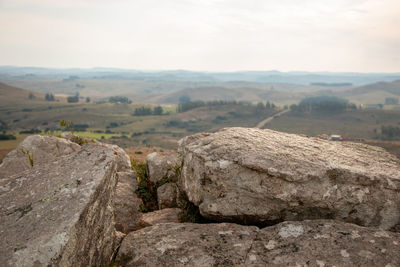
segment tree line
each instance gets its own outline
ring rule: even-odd
[[[164,112],[162,107],[161,106],[157,106],[152,109],[151,107],[147,107],[143,106],[142,107],[136,108],[135,109],[133,114],[131,115],[136,116],[141,116],[158,115],[162,115],[163,113]]]
[[[354,103],[349,103],[348,100],[336,97],[330,96],[319,96],[317,97],[311,97],[303,99],[298,105],[294,104],[290,106],[291,111],[295,113],[327,113],[325,114],[339,113],[348,110],[353,110],[358,109]]]
[[[220,100],[216,100],[214,101],[191,101],[178,104],[177,108],[177,112],[181,113],[184,112],[200,107],[206,107],[228,105],[243,105],[243,106],[247,105],[248,106],[253,105],[249,102],[245,101],[230,101]],[[257,105],[257,109],[273,109],[276,107],[275,104],[271,103],[268,100],[265,105],[262,103],[260,101]]]

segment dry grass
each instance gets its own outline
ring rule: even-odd
[[[11,149],[0,149],[0,163],[1,163],[5,156],[11,151],[13,150]]]
[[[172,150],[170,150],[159,148],[136,147],[134,147],[132,148],[125,149],[125,152],[134,160],[140,161],[141,162],[145,162],[145,160],[148,154],[150,154],[154,152],[156,152],[162,155],[168,155],[176,151]]]

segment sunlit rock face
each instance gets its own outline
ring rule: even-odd
[[[110,262],[124,234],[115,231],[113,200],[115,196],[118,172],[122,171],[126,172],[131,168],[129,158],[120,147],[90,142],[80,145],[62,138],[35,135],[27,138],[21,143],[17,149],[9,153],[0,166],[0,201],[1,205],[0,224],[0,261],[2,266],[97,266]]]
[[[336,142],[267,130],[240,128],[227,128],[215,133],[202,133],[183,138],[179,144],[179,150],[184,159],[180,184],[191,202],[199,206],[202,215],[213,220],[246,224],[270,225],[281,221],[328,218],[350,222],[365,226],[372,226],[387,230],[399,230],[400,214],[400,161],[383,149],[363,144],[344,142]]]

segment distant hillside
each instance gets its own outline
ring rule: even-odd
[[[44,95],[40,93],[38,93],[23,89],[11,86],[0,82],[0,105],[21,104],[27,103],[29,101],[43,101],[44,99]],[[32,99],[29,98],[30,94],[33,95]]]
[[[6,77],[19,80],[44,78],[59,79],[70,79],[71,77],[85,79],[124,79],[140,81],[151,81],[174,82],[178,81],[195,82],[221,82],[236,81],[264,83],[290,83],[308,85],[311,83],[322,83],[335,84],[340,83],[344,84],[349,83],[356,85],[362,85],[382,81],[392,81],[400,78],[400,73],[359,73],[337,72],[306,72],[300,71],[282,72],[274,70],[270,71],[247,71],[225,72],[192,71],[182,70],[152,71],[146,71],[125,69],[105,68],[80,69],[76,68],[70,69],[60,69],[29,67],[0,66],[0,76]]]
[[[395,97],[400,98],[400,79],[392,82],[380,82],[371,84],[340,92],[337,95],[348,99],[354,102],[366,104],[376,104],[385,102],[385,98],[390,97]]]
[[[303,86],[298,86],[303,89],[307,89],[309,91],[299,92],[293,88],[297,85],[284,84],[284,86],[277,85],[275,90],[273,86],[267,87],[272,89],[264,89],[244,87],[235,88],[215,87],[203,87],[186,89],[167,94],[148,96],[146,101],[153,103],[170,104],[174,104],[179,103],[179,99],[182,97],[189,97],[191,101],[196,101],[200,100],[202,101],[225,100],[232,101],[230,100],[253,102],[251,103],[271,101],[279,105],[289,105],[295,103],[297,103],[306,97],[312,96],[327,95],[325,94],[331,95],[330,91],[327,93],[324,91],[313,91],[317,89]],[[281,89],[286,87],[291,89],[289,90]],[[294,91],[288,91],[292,89]]]

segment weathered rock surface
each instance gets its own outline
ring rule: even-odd
[[[213,224],[160,224],[130,233],[123,241],[118,254],[118,258],[123,266],[400,266],[400,234],[331,220],[314,220],[316,221],[286,222],[259,230],[256,226],[243,226],[229,223]]]
[[[362,144],[343,142],[335,142],[269,130],[238,128],[227,128],[213,134],[197,134],[180,140],[180,151],[185,158],[180,183],[190,201],[199,206],[202,215],[213,220],[246,223],[268,224],[286,220],[296,220],[330,218],[356,223],[365,226],[375,226],[384,229],[399,230],[400,214],[400,163],[398,159],[380,148]]]
[[[110,145],[89,143],[82,146],[60,138],[35,135],[28,137],[20,144],[18,148],[7,155],[0,167],[0,261],[2,266],[49,266],[53,265],[68,266],[99,266],[109,262],[118,246],[123,234],[115,231],[113,202],[117,181],[117,172],[129,171],[130,167],[129,158],[120,147]],[[26,153],[22,153],[20,149],[33,155],[33,167],[30,163]]]
[[[158,205],[159,209],[161,209],[177,207],[177,201],[178,189],[176,184],[174,183],[167,183],[157,188],[157,193]]]
[[[247,255],[246,261],[244,266],[388,266],[400,266],[400,234],[376,229],[362,227],[352,224],[329,220],[317,220],[313,221],[291,222],[284,222],[272,227],[268,227],[260,230]]]
[[[118,255],[119,262],[124,266],[222,266],[244,266],[246,255],[249,250],[258,230],[257,227],[223,223],[219,224],[191,224],[185,223],[179,224],[170,223],[166,224],[159,224],[128,234],[121,244]]]
[[[148,155],[147,155],[146,159],[149,177],[149,178],[152,182],[156,183],[165,177],[166,178],[171,178],[175,173],[175,166],[179,163],[178,156],[176,153],[172,153],[167,156],[163,156],[155,152]]]
[[[136,173],[132,171],[127,171],[125,172],[118,172],[117,174],[118,182],[116,187],[116,191],[114,199],[115,219],[115,224],[117,230],[126,234],[132,231],[137,230],[136,223],[139,219],[142,214],[140,208],[143,203],[141,199],[135,193],[138,187],[138,181],[137,183]]]
[[[139,228],[143,228],[161,223],[179,223],[180,221],[180,217],[182,216],[183,212],[181,209],[177,208],[167,208],[165,209],[159,210],[151,212],[145,213],[143,213],[137,222],[137,227]]]

